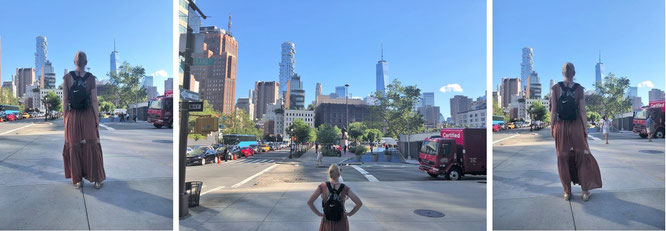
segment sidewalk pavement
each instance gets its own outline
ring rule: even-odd
[[[486,230],[486,185],[471,181],[394,181],[392,182],[352,182],[344,183],[363,201],[363,207],[353,216],[349,218],[350,230],[363,230],[367,231],[382,230]],[[306,183],[282,183],[259,187],[220,191],[202,196],[201,201],[202,206],[190,208],[190,216],[180,220],[180,230],[317,230],[321,221],[305,203],[320,182],[308,182]],[[417,209],[429,209],[444,213],[445,217],[435,218],[425,217],[413,213]],[[345,207],[348,212],[353,208],[353,201],[347,199]],[[317,199],[314,204],[321,212],[321,199]]]
[[[314,149],[309,149],[299,158],[289,159],[285,159],[280,162],[299,162],[304,165],[313,166],[317,164],[317,155]],[[354,158],[354,154],[351,152],[347,152],[345,155],[344,151],[340,157],[336,156],[332,157],[333,156],[323,156],[322,161],[322,166],[328,167],[332,164],[339,164],[351,158]]]
[[[70,230],[95,229],[171,229],[173,213],[172,208],[172,177],[171,144],[152,143],[159,140],[172,139],[169,131],[150,130],[127,132],[100,130],[102,148],[104,153],[104,162],[107,178],[102,189],[96,190],[86,179],[82,189],[75,189],[70,180],[64,177],[62,157],[62,150],[64,139],[62,118],[49,123],[40,124],[19,130],[14,136],[0,136],[0,207],[5,208],[0,214],[0,229],[63,229]]]
[[[562,187],[558,175],[554,141],[550,136],[550,129],[545,129],[533,135],[524,135],[493,146],[494,173],[493,180],[493,225],[494,229],[520,229],[537,230],[550,229],[581,230],[596,229],[606,230],[617,229],[627,229],[631,230],[644,229],[664,229],[664,140],[659,138],[657,142],[650,143],[634,134],[616,133],[608,145],[603,140],[588,140],[591,151],[600,166],[603,187],[590,191],[592,196],[588,202],[583,202],[581,198],[581,187],[573,184],[571,201],[563,201]]]

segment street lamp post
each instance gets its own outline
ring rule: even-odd
[[[349,84],[345,84],[345,98],[346,114],[346,129],[349,129],[349,123],[348,106],[348,87],[350,86]]]

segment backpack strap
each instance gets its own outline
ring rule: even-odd
[[[74,78],[79,77],[77,76],[75,71],[70,71],[69,74]]]
[[[573,83],[575,84],[571,87],[571,91],[574,92],[575,92],[575,91],[579,85],[578,83]]]
[[[340,193],[342,193],[345,187],[345,185],[343,184],[341,184],[337,191]]]
[[[332,193],[339,194],[339,193],[342,188],[342,184],[338,190],[336,190],[334,189],[329,181],[326,182],[326,183],[329,193]]]
[[[92,74],[88,72],[86,72],[85,75],[84,75],[82,80],[83,80],[84,83],[87,79],[87,78],[91,76]]]

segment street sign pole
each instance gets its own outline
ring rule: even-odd
[[[183,99],[183,104],[180,110],[181,116],[179,134],[179,202],[179,218],[188,215],[189,211],[188,203],[189,197],[185,192],[185,181],[186,159],[187,136],[189,131],[188,127],[189,111],[189,102]],[[183,88],[189,90],[190,88],[190,68],[193,62],[192,56],[192,52],[194,48],[193,30],[190,26],[188,21],[186,39],[186,50],[179,55],[184,56],[183,75]],[[193,1],[188,1],[188,7],[197,11],[202,18],[206,19],[206,17],[196,5]]]

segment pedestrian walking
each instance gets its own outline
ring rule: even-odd
[[[551,110],[551,123],[553,126],[551,129],[551,134],[555,141],[556,147],[558,171],[564,191],[563,198],[568,201],[571,196],[571,183],[578,184],[582,187],[582,194],[583,201],[588,201],[590,197],[589,190],[602,187],[602,182],[599,167],[596,160],[591,153],[589,147],[587,140],[587,120],[586,116],[584,91],[583,87],[573,81],[575,70],[573,63],[566,62],[564,66],[562,72],[564,79],[560,82],[551,88],[551,96],[550,100]]]
[[[651,142],[652,142],[652,137],[654,132],[653,130],[654,122],[652,118],[652,115],[650,114],[647,119],[646,122],[646,131],[648,135],[648,141]]]
[[[339,166],[335,164],[331,164],[328,171],[329,175],[329,181],[319,184],[306,203],[316,215],[322,217],[319,230],[322,231],[349,231],[349,224],[348,217],[354,215],[362,206],[362,202],[359,197],[355,195],[349,187],[339,181],[341,174]],[[346,212],[344,206],[346,198],[350,198],[354,202],[355,206],[350,212]],[[323,212],[321,212],[314,206],[314,202],[319,196],[322,200],[322,204]]]
[[[345,143],[344,148],[344,153],[347,154],[347,146]]]
[[[321,152],[317,152],[317,165],[322,165],[322,163],[323,153]]]
[[[602,121],[601,120],[601,125],[602,133],[604,134],[606,142],[606,144],[609,144],[608,139],[609,141],[609,134],[610,126],[611,124],[609,120],[608,120],[606,115],[604,115]]]
[[[87,58],[84,52],[80,51],[75,54],[74,63],[77,69],[68,73],[64,76],[63,95],[64,126],[65,142],[63,149],[63,156],[65,176],[68,180],[70,177],[76,188],[82,188],[82,177],[94,183],[94,187],[98,189],[102,187],[102,183],[106,178],[98,128],[99,122],[97,115],[99,111],[99,105],[96,87],[95,76],[84,70],[87,63]]]
[[[318,142],[315,142],[315,153],[318,153],[319,146]]]

